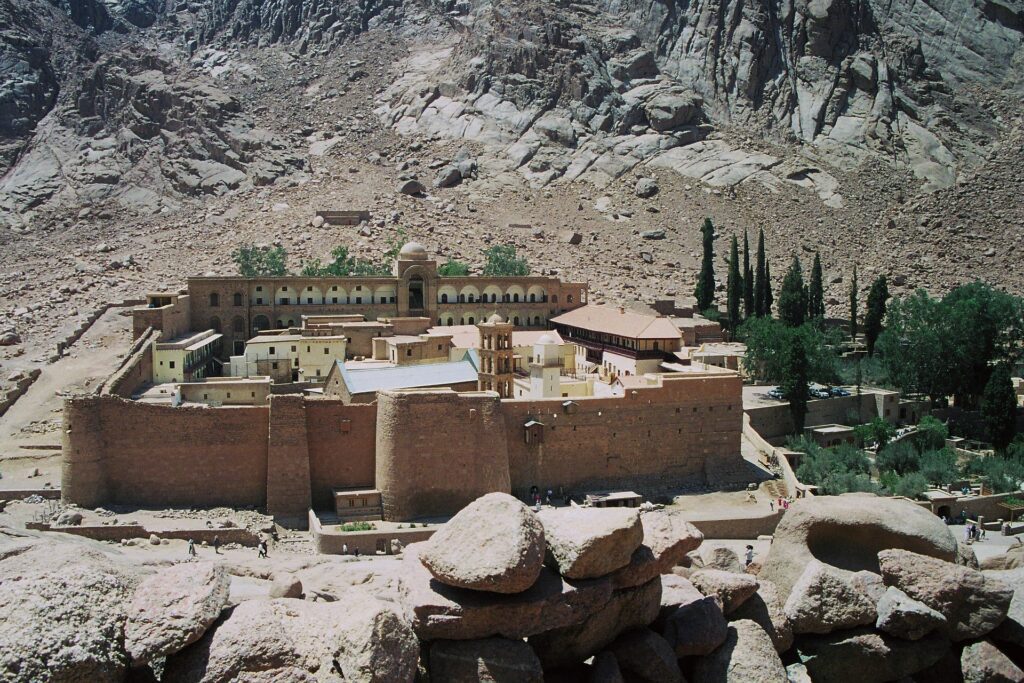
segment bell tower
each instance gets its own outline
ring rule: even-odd
[[[485,321],[477,325],[480,332],[480,368],[478,374],[478,389],[497,392],[501,398],[511,398],[513,394],[513,359],[512,338],[513,324],[507,322],[497,312]]]

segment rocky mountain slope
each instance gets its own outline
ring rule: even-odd
[[[1015,265],[1024,224],[1021,199],[1024,73],[1024,5],[1018,0],[744,2],[427,0],[204,0],[169,2],[150,0],[0,0],[0,225],[5,257],[0,263],[0,306],[31,339],[47,339],[68,321],[66,302],[82,307],[163,284],[174,287],[188,274],[231,271],[228,252],[241,241],[278,241],[288,247],[294,266],[343,242],[361,256],[377,257],[401,228],[437,253],[479,263],[481,249],[496,241],[514,242],[538,268],[590,281],[600,297],[646,298],[691,291],[700,220],[711,215],[722,238],[764,226],[776,277],[793,254],[822,251],[833,309],[839,313],[854,261],[865,275],[888,273],[902,290],[925,285],[937,291],[979,277],[1020,292],[1024,281]],[[368,208],[372,223],[358,228],[311,226],[312,211],[321,208]],[[400,196],[397,185],[414,176],[430,187],[427,200]],[[568,245],[557,237],[565,229],[582,233],[582,244]],[[653,242],[640,238],[646,230],[664,231],[666,239]]]

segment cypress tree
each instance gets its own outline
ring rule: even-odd
[[[889,295],[885,276],[881,276],[872,283],[867,300],[867,308],[864,320],[864,327],[868,356],[873,355],[876,342],[882,331],[882,327],[886,313],[886,305]]]
[[[759,232],[758,247],[756,258],[756,269],[754,291],[754,315],[758,317],[762,317],[770,314],[770,307],[767,303],[770,296],[770,285],[768,281],[764,242],[764,232],[762,227]]]
[[[854,265],[852,280],[849,293],[850,315],[850,326],[851,340],[855,339],[858,332],[858,285],[857,266]]]
[[[770,264],[766,258],[765,265],[765,277],[764,300],[764,310],[763,315],[767,316],[771,316],[774,302],[774,297],[771,286],[771,277]]]
[[[1002,453],[1013,440],[1016,434],[1016,422],[1017,400],[1012,383],[1008,366],[1004,363],[999,363],[992,372],[984,390],[980,407],[989,439],[997,452]]]
[[[730,328],[735,332],[741,321],[741,304],[743,284],[740,274],[737,239],[734,234],[731,243],[727,288],[727,304]]]
[[[822,319],[825,317],[825,308],[823,286],[823,274],[821,262],[819,254],[816,251],[813,264],[809,290],[810,300],[810,317]]]
[[[789,404],[794,429],[793,433],[799,435],[803,434],[809,396],[808,375],[808,355],[806,345],[806,338],[802,330],[792,329],[790,336],[790,344],[786,358],[786,371],[785,378],[779,386]],[[780,310],[782,306],[783,297],[780,293]]]
[[[744,311],[744,318],[748,318],[754,315],[754,281],[752,268],[750,258],[750,250],[747,232],[748,230],[744,229],[743,262],[743,289]]]
[[[701,229],[703,242],[703,252],[701,270],[695,292],[699,312],[711,308],[714,300],[715,284],[713,258],[714,260],[714,247],[713,243],[714,229],[710,218],[706,218]]]
[[[813,318],[811,299],[811,291],[809,285],[805,282],[803,289],[803,299],[805,307],[804,318],[805,321],[810,320]]]
[[[779,297],[779,318],[786,326],[797,328],[805,322],[807,308],[805,286],[803,282],[802,269],[798,257],[794,256],[793,261],[784,278]]]

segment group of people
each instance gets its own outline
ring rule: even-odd
[[[268,544],[266,538],[261,538],[257,546],[258,552],[258,558],[268,558]],[[194,539],[190,538],[188,540],[187,551],[189,558],[195,558],[197,554],[195,546]],[[215,535],[211,544],[215,553],[219,555],[220,541],[219,536]]]
[[[789,509],[791,501],[788,498],[780,497],[774,501],[770,500],[769,505],[772,512],[775,512],[776,506],[780,510],[784,511]]]
[[[964,541],[967,543],[971,543],[975,541],[984,540],[986,537],[986,531],[978,525],[972,522],[965,526],[964,535]]]
[[[530,497],[534,505],[535,510],[539,512],[542,502],[541,493],[537,486],[531,486],[530,493]],[[547,489],[543,504],[547,505],[551,505],[551,500],[553,493],[552,489]]]

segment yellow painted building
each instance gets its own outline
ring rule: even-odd
[[[192,333],[166,341],[159,341],[154,345],[153,360],[153,380],[155,384],[174,382],[187,382],[206,377],[215,372],[222,336],[210,329],[200,332]]]

